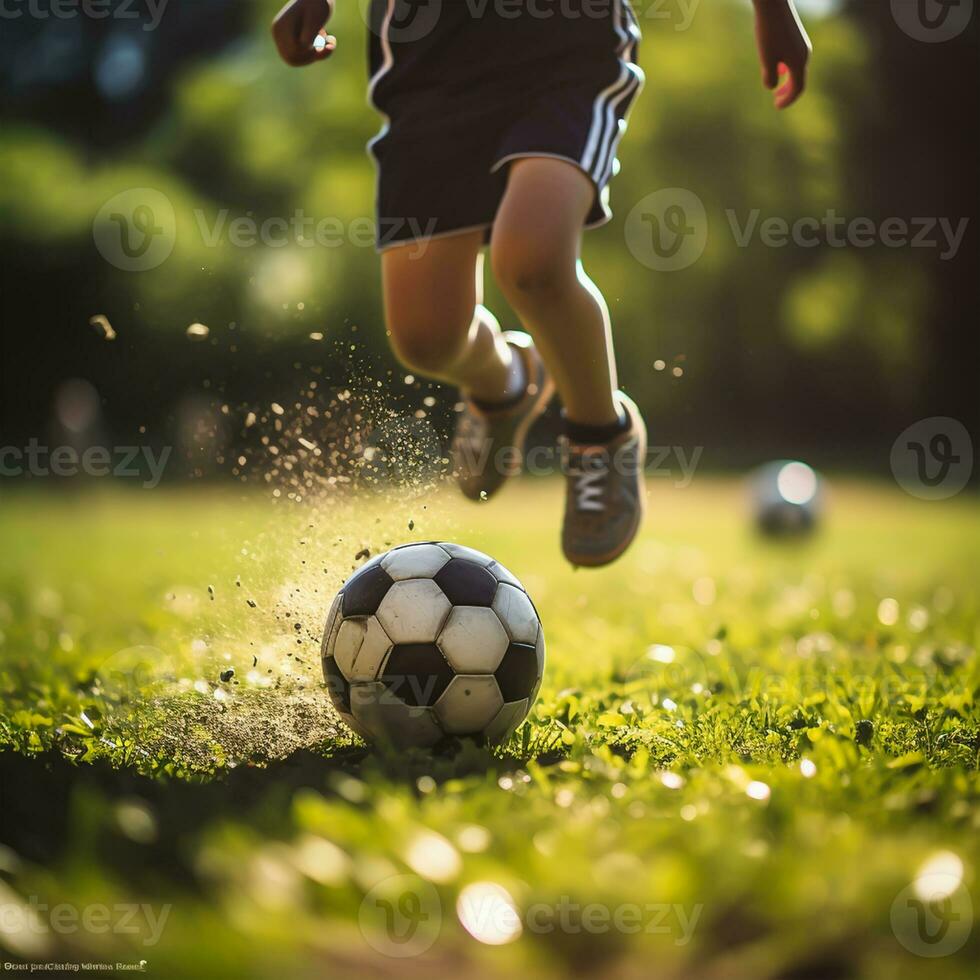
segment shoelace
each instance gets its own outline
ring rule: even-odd
[[[571,455],[568,471],[573,480],[573,490],[576,509],[580,512],[602,513],[607,509],[606,492],[606,481],[609,474],[609,461],[600,455],[595,455],[579,450]],[[631,441],[627,446],[632,448],[635,441]]]
[[[576,508],[581,511],[601,512],[605,510],[605,504],[602,499],[603,489],[602,484],[606,475],[605,471],[596,470],[592,472],[583,472],[576,475],[575,482]]]
[[[573,489],[576,509],[581,512],[603,512],[606,508],[604,497],[606,479],[608,475],[608,468],[602,464],[600,459],[583,454],[578,457],[568,471],[574,480]]]

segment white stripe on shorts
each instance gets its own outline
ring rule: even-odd
[[[611,167],[619,141],[625,129],[625,118],[618,122],[615,117],[616,108],[623,100],[636,94],[642,87],[644,80],[642,70],[631,65],[631,79],[627,87],[610,102],[606,109],[606,126],[601,148],[592,176],[596,183],[601,186],[607,177],[607,172]]]
[[[631,61],[638,34],[634,19],[630,16],[628,25],[624,24],[622,0],[614,0],[613,27],[620,40],[617,52],[621,58],[621,72],[617,79],[609,86],[598,94],[593,105],[592,121],[586,146],[580,163],[583,169],[597,181],[606,167],[606,158],[615,127],[614,112],[617,105],[644,80],[642,73]]]

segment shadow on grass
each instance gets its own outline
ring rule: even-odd
[[[193,889],[197,878],[189,860],[189,841],[208,828],[227,822],[243,822],[272,839],[288,839],[294,829],[291,818],[293,796],[306,788],[354,806],[373,806],[373,802],[358,791],[368,786],[418,792],[421,777],[439,782],[473,776],[490,779],[519,765],[518,759],[502,757],[469,740],[448,740],[430,750],[384,751],[355,745],[332,749],[329,757],[307,749],[262,765],[246,764],[217,771],[212,778],[195,780],[145,775],[102,759],[79,764],[56,750],[35,754],[0,752],[0,784],[3,788],[3,805],[0,809],[0,841],[26,861],[51,868],[81,852],[127,881],[158,882],[161,876]],[[151,809],[158,830],[153,842],[134,842],[119,830],[118,807],[135,801]]]

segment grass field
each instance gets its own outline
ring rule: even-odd
[[[699,478],[684,491],[654,480],[651,515],[643,538],[620,564],[600,574],[568,569],[556,548],[561,499],[557,482],[524,482],[489,504],[467,506],[446,493],[301,502],[201,488],[112,495],[5,494],[0,509],[0,913],[4,961],[140,963],[160,977],[504,976],[518,970],[541,976],[792,978],[974,976],[980,945],[970,902],[980,861],[978,670],[980,506],[974,497],[924,504],[891,487],[832,481],[825,529],[810,542],[772,546],[749,531],[740,483]],[[363,550],[429,538],[461,541],[491,553],[523,579],[545,622],[549,658],[539,703],[508,745],[496,752],[470,744],[386,756],[366,749],[335,720],[320,678],[318,642],[327,605]]]

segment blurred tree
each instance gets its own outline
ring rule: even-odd
[[[876,93],[873,103],[865,100],[847,114],[854,136],[848,145],[848,161],[876,216],[905,215],[970,220],[962,246],[954,261],[940,261],[934,251],[919,251],[913,260],[930,280],[928,300],[914,334],[918,397],[910,413],[956,416],[976,432],[980,429],[980,400],[970,379],[980,361],[980,335],[974,326],[980,318],[976,277],[980,261],[978,245],[980,146],[976,135],[980,115],[980,22],[974,11],[966,30],[945,42],[927,43],[910,36],[897,25],[891,3],[870,4],[849,0],[848,11],[869,41],[874,75],[868,78]],[[921,10],[915,0],[897,0],[917,13]]]

